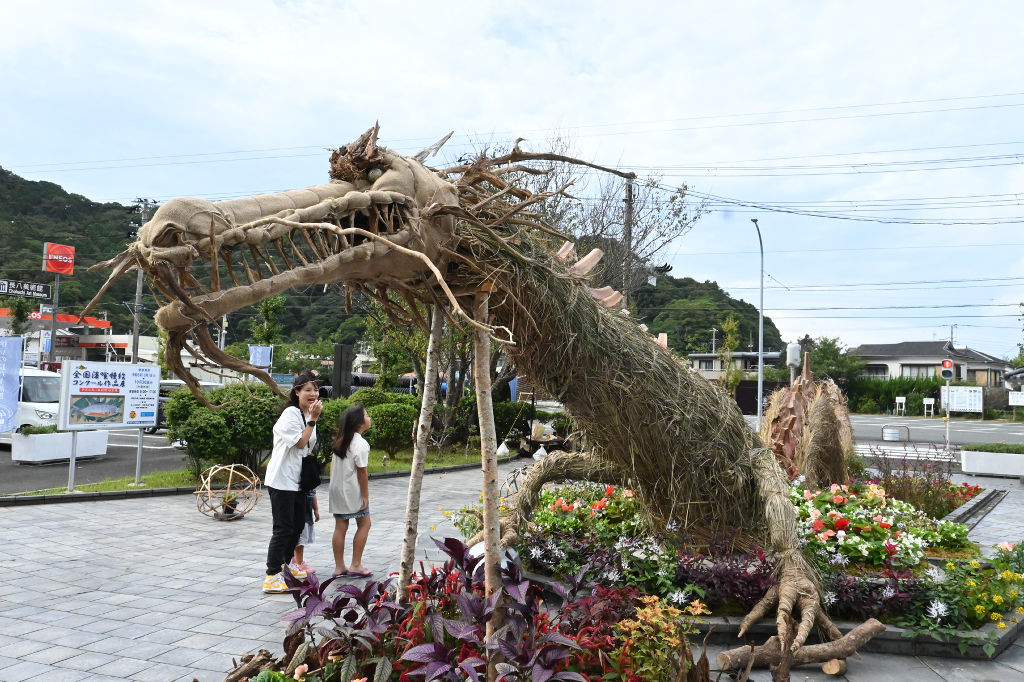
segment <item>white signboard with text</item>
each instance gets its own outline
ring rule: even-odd
[[[1024,406],[1024,391],[1011,391],[1008,393],[1009,401],[1009,406]]]
[[[156,425],[159,395],[160,367],[153,365],[70,361],[66,363],[62,371],[62,385],[58,418],[59,427],[63,430],[83,430],[125,428],[140,428]]]
[[[954,412],[970,412],[983,413],[983,389],[979,386],[943,386],[941,389],[941,405],[943,410],[946,410],[947,398],[947,388],[949,391],[949,411]]]

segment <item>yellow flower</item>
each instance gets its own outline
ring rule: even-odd
[[[436,530],[436,525],[431,525],[430,528],[431,532],[432,531]]]
[[[1001,579],[1008,581],[1012,581],[1014,576],[1013,572],[1008,570],[1004,570],[1000,575]]]
[[[946,570],[954,570],[956,567],[955,563],[951,562],[947,562],[945,566]]]
[[[984,614],[986,610],[984,606],[980,605],[975,605],[974,609],[979,615],[983,615]]]
[[[1018,595],[1018,590],[1014,589],[1009,591],[1009,596],[1011,599],[1015,599]]]
[[[996,627],[1000,629],[1003,629],[1007,627],[1006,623],[1004,622],[999,622]]]
[[[966,584],[967,584],[968,587],[975,587],[977,586],[976,582],[972,580],[968,580]]]
[[[1019,614],[1024,615],[1024,607],[1020,606],[1019,605],[1016,609],[1016,612]]]
[[[1004,600],[1001,596],[997,594],[992,597],[992,601],[997,604],[1002,604]]]
[[[1002,614],[996,612],[992,612],[990,615],[990,619],[993,621],[1001,621],[1003,618]]]
[[[969,565],[973,568],[978,568],[980,567],[980,563],[976,560],[972,560]]]

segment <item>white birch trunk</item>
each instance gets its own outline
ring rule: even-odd
[[[402,547],[397,595],[401,603],[406,603],[409,597],[408,589],[413,571],[418,533],[419,514],[422,480],[437,392],[437,374],[440,352],[443,316],[440,307],[435,305],[432,313],[431,326],[424,377],[422,384],[422,403],[418,422],[409,482],[405,523],[405,530]]]
[[[474,360],[473,367],[477,409],[481,443],[481,456],[483,479],[483,526],[485,553],[485,593],[488,597],[503,588],[499,567],[501,562],[497,449],[491,391],[490,366],[490,338],[486,331],[474,328]],[[489,292],[481,291],[476,296],[473,316],[478,322],[487,323]],[[487,641],[504,624],[499,605],[486,628]],[[488,680],[496,679],[495,656],[489,656]]]

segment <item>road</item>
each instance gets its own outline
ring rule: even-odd
[[[128,476],[134,476],[136,467],[138,430],[134,429],[111,430],[108,437],[108,448],[106,457],[76,461],[75,485]],[[66,487],[68,480],[68,462],[40,465],[18,464],[11,461],[9,442],[0,444],[0,494],[7,494],[58,487]],[[144,436],[142,473],[178,469],[183,466],[184,456],[181,450],[171,445],[165,435],[164,431]]]
[[[881,431],[883,426],[906,426],[910,431],[910,442],[943,444],[945,440],[945,424],[941,418],[921,417],[894,417],[890,415],[851,415],[851,424],[856,439],[860,442],[882,441]],[[953,418],[950,422],[950,442],[955,445],[974,443],[1004,442],[1009,443],[1024,443],[1024,423],[1013,423],[993,421],[965,420]],[[748,423],[754,425],[755,417],[746,416]],[[905,430],[901,429],[901,435],[905,436]]]

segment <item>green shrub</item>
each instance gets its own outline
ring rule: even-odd
[[[873,397],[867,396],[863,396],[856,401],[856,403],[850,402],[850,404],[854,412],[864,414],[868,414],[877,413],[879,410],[877,402]]]
[[[922,416],[924,412],[923,407],[923,401],[924,397],[922,394],[915,392],[911,392],[906,397],[906,415]]]
[[[493,404],[493,413],[497,438],[499,442],[511,437],[529,434],[529,424],[530,408],[528,404],[517,402],[499,402]]]
[[[1010,444],[1003,442],[997,443],[988,443],[966,444],[960,446],[962,450],[1002,453],[1024,454],[1024,444]]]
[[[217,388],[209,394],[211,403],[225,406],[215,411],[203,405],[185,388],[174,391],[164,408],[167,419],[168,437],[171,441],[180,440],[186,443],[186,450],[191,450],[189,457],[194,462],[197,458],[206,462],[224,464],[243,464],[259,474],[264,453],[273,446],[273,427],[279,415],[281,399],[263,384],[237,383]],[[198,415],[213,415],[219,420],[220,432],[215,434],[188,422]],[[214,423],[207,419],[202,424]]]
[[[44,434],[57,433],[58,429],[56,425],[36,426],[27,425],[22,427],[19,432],[23,435],[39,435]]]
[[[410,445],[413,441],[413,433],[418,416],[418,412],[409,405],[401,403],[386,403],[367,408],[367,411],[374,425],[363,434],[372,447],[385,450],[392,458],[400,450]]]
[[[364,388],[360,388],[349,396],[348,400],[350,404],[361,403],[364,407],[368,409],[379,405],[400,402],[400,398],[401,394],[394,393],[374,387],[368,387]]]
[[[174,429],[168,428],[168,436],[173,440],[179,440],[185,443],[186,467],[191,475],[197,480],[209,463],[223,461],[226,453],[232,450],[230,438],[225,420],[221,415],[206,408],[195,410],[184,422],[175,424]]]
[[[324,460],[331,451],[331,443],[336,435],[340,416],[353,403],[346,399],[327,400],[323,404],[323,410],[317,422],[317,436],[318,442],[317,451],[321,456]]]
[[[562,437],[566,437],[573,431],[574,427],[571,417],[566,413],[560,413],[554,420],[552,425],[557,435]]]

